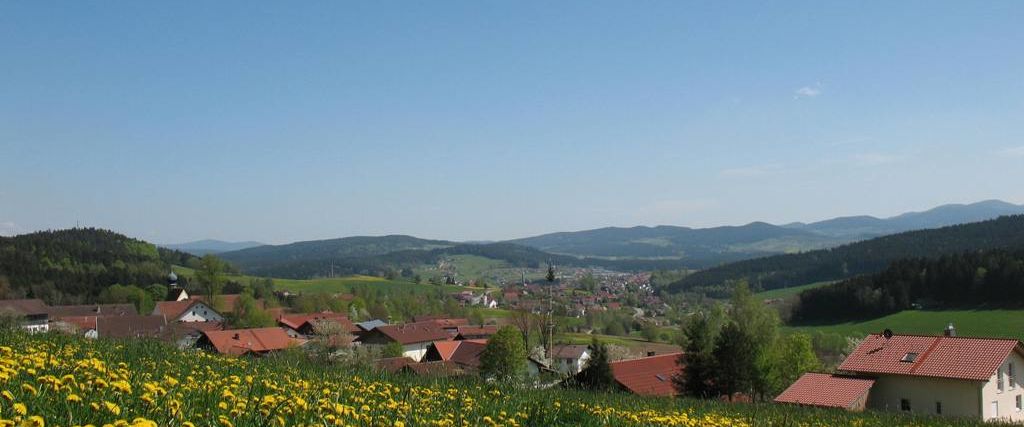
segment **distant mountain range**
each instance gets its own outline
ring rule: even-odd
[[[563,265],[598,266],[615,269],[638,270],[661,268],[705,269],[726,263],[781,254],[802,252],[828,248],[884,235],[985,220],[1005,215],[1024,213],[1024,207],[1000,201],[986,201],[965,205],[945,205],[923,212],[915,212],[884,219],[867,216],[842,217],[808,224],[798,223],[779,225],[757,222],[739,226],[726,226],[700,229],[676,226],[637,227],[625,228],[612,227],[583,231],[554,233],[496,243],[472,243],[422,239],[404,235],[362,236],[261,246],[251,242],[243,243],[255,246],[237,250],[225,250],[225,246],[184,244],[166,246],[195,254],[215,252],[243,271],[255,274],[278,275],[284,277],[302,277],[347,272],[374,272],[387,268],[404,267],[414,262],[430,263],[444,255],[481,252],[486,256],[507,261],[515,265],[534,264],[551,260]],[[532,252],[510,249],[514,246],[530,248]]]
[[[241,250],[264,245],[263,243],[251,241],[241,242],[231,242],[209,239],[195,241],[177,244],[165,244],[160,246],[168,249],[177,250],[200,256],[212,253],[216,254],[225,252]]]
[[[1024,215],[1014,215],[986,221],[894,234],[832,248],[795,254],[786,254],[747,260],[722,265],[694,273],[669,286],[670,291],[696,291],[727,296],[730,282],[744,280],[757,290],[777,289],[825,281],[837,280],[881,271],[895,261],[916,258],[932,258],[969,252],[994,249],[1017,250],[1024,249]],[[976,273],[973,269],[967,272],[970,277]]]
[[[614,227],[583,231],[554,233],[510,241],[554,253],[581,256],[620,258],[674,258],[699,257],[706,258],[716,255],[733,254],[750,258],[767,254],[776,254],[827,248],[850,242],[907,231],[940,227],[986,220],[1006,215],[1024,214],[1024,207],[997,200],[991,200],[970,204],[953,204],[940,206],[924,212],[914,212],[883,219],[870,216],[841,217],[808,224],[794,223],[779,226],[758,222],[745,225],[696,229],[672,226],[618,228]]]

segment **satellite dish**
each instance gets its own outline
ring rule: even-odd
[[[889,329],[885,329],[882,333],[882,334],[884,338],[889,339],[894,335],[892,331]]]

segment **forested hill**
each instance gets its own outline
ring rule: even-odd
[[[965,308],[988,307],[1017,308],[1024,307],[1024,251],[991,250],[970,252],[945,256],[935,259],[908,259],[895,262],[881,273],[853,278],[833,285],[807,290],[800,294],[800,301],[792,313],[793,321],[799,323],[830,323],[862,318],[873,318],[912,308],[914,304],[921,304],[926,308]]]
[[[77,228],[64,230],[39,232],[11,237],[0,237],[0,289],[1,297],[30,297],[43,299],[50,303],[68,303],[91,302],[104,289],[113,284],[132,284],[144,286],[156,283],[164,283],[171,264],[188,264],[191,256],[181,252],[158,248],[152,244],[109,231],[91,228]]]
[[[359,236],[334,239],[298,242],[282,245],[268,245],[221,253],[220,257],[230,262],[245,272],[253,272],[288,264],[299,264],[312,262],[372,257],[400,251],[413,250],[427,250],[454,246],[456,243],[447,241],[422,239],[403,235],[390,235],[388,236]]]
[[[613,260],[589,258],[579,258],[570,256],[550,254],[533,248],[509,243],[490,243],[488,244],[457,244],[452,246],[425,250],[401,250],[379,255],[354,257],[334,256],[318,256],[312,255],[303,259],[276,259],[269,258],[262,264],[248,264],[238,265],[244,272],[255,275],[285,278],[308,278],[327,275],[332,272],[337,275],[357,274],[382,275],[389,271],[395,271],[405,268],[412,268],[426,264],[434,264],[441,258],[456,255],[475,255],[490,259],[502,261],[513,267],[537,268],[550,262],[562,266],[597,266],[620,271],[643,271],[689,267],[688,261],[678,260]]]
[[[670,285],[669,289],[674,292],[700,290],[719,294],[726,289],[729,282],[745,279],[756,289],[776,289],[822,281],[843,279],[863,274],[879,272],[896,260],[911,258],[931,258],[968,251],[1007,248],[1024,248],[1024,215],[1015,215],[982,222],[952,226],[936,229],[915,231],[882,237],[829,249],[794,254],[780,255],[737,262],[698,272]]]

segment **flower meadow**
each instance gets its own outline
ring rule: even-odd
[[[472,379],[426,379],[359,372],[338,365],[310,360],[300,351],[256,359],[223,357],[198,351],[181,351],[158,342],[140,340],[119,342],[85,339],[53,334],[27,335],[14,332],[0,332],[0,426],[313,426],[713,426],[812,426],[975,425],[972,421],[906,417],[875,413],[859,414],[764,404],[746,405],[679,399],[637,397],[622,393],[593,393],[555,389],[542,390],[506,385],[495,385]]]

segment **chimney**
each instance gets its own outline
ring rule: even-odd
[[[954,323],[949,323],[947,327],[946,327],[944,331],[944,335],[947,337],[956,337],[956,330],[953,324]]]
[[[237,333],[235,333],[232,338],[235,340],[239,340],[240,339],[240,335]]]

